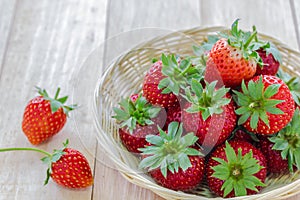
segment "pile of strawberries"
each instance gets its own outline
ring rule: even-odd
[[[300,130],[299,109],[300,89],[298,78],[290,76],[280,69],[281,59],[279,51],[272,42],[259,40],[255,26],[252,31],[245,31],[238,29],[238,19],[233,23],[230,31],[208,36],[208,40],[200,46],[193,47],[195,55],[183,57],[172,54],[168,55],[162,54],[161,58],[155,61],[145,76],[141,92],[122,99],[118,107],[113,108],[115,115],[113,116],[120,126],[119,131],[120,139],[127,150],[138,156],[141,160],[139,167],[144,170],[160,185],[170,189],[188,192],[192,191],[204,184],[208,185],[211,191],[221,197],[229,197],[249,195],[257,193],[266,186],[265,181],[268,174],[277,174],[292,173],[300,168]]]

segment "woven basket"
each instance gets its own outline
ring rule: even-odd
[[[151,65],[151,58],[159,58],[162,53],[175,53],[182,56],[189,55],[193,55],[192,46],[202,43],[207,36],[226,29],[222,27],[211,27],[209,28],[197,28],[176,32],[155,38],[146,42],[142,43],[121,56],[111,64],[96,86],[94,97],[94,113],[96,127],[97,127],[99,143],[103,149],[115,164],[115,166],[124,177],[131,182],[141,187],[146,188],[166,199],[181,199],[198,200],[215,198],[214,194],[211,193],[206,185],[201,185],[191,194],[167,189],[156,184],[149,176],[138,169],[139,159],[134,155],[128,152],[122,145],[119,139],[118,128],[111,116],[113,115],[112,107],[117,106],[121,98],[141,90],[143,78],[145,74]],[[259,194],[234,198],[235,199],[280,199],[289,197],[294,195],[300,191],[300,172],[290,175],[283,175],[279,177],[267,177],[266,183],[267,185]],[[291,49],[277,40],[269,36],[260,34],[259,37],[272,42],[277,46],[283,56],[282,69],[292,75],[300,76],[300,53]]]

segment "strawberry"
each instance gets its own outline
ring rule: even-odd
[[[185,90],[187,102],[183,109],[182,118],[183,123],[184,127],[187,132],[194,132],[199,139],[199,143],[205,147],[210,149],[217,145],[221,144],[229,137],[231,133],[234,129],[236,124],[236,115],[234,109],[233,101],[231,101],[231,95],[227,92],[230,90],[224,87],[217,89],[215,87],[217,82],[215,81],[209,84],[208,83],[204,89],[201,84],[197,80],[193,80],[190,88],[188,88]]]
[[[258,192],[264,185],[267,173],[265,157],[259,150],[249,143],[244,141],[233,140],[217,147],[214,152],[210,156],[206,166],[207,178],[207,182],[210,189],[219,196],[228,198],[238,196],[242,196],[254,194]]]
[[[233,139],[236,140],[241,140],[251,143],[254,141],[251,135],[245,132],[244,130],[240,129],[236,131],[235,131]]]
[[[292,95],[296,105],[298,108],[300,105],[300,81],[299,77],[293,77],[287,73],[280,69],[279,68],[277,75],[279,78],[283,80],[288,87],[291,92]]]
[[[134,94],[130,97],[126,99],[122,99],[119,104],[121,108],[113,108],[116,115],[112,117],[119,121],[120,125],[119,132],[120,138],[123,144],[127,149],[129,151],[135,153],[139,153],[138,148],[144,147],[147,143],[145,139],[146,135],[151,134],[158,134],[157,126],[162,127],[164,126],[165,118],[166,118],[164,110],[159,107],[156,107],[150,104],[145,98],[140,95],[136,99]]]
[[[182,137],[183,129],[182,124],[172,121],[168,127],[168,134],[159,128],[159,135],[149,135],[145,138],[151,145],[141,149],[144,159],[140,162],[139,167],[143,169],[148,169],[151,176],[159,185],[173,190],[188,191],[197,187],[203,179],[204,171],[204,158],[201,156],[200,151],[192,147],[198,139],[193,133],[189,133],[183,136]]]
[[[174,121],[178,122],[182,122],[182,109],[180,105],[178,104],[177,106],[169,107],[167,111],[167,115],[166,122],[164,127],[167,129],[168,125],[172,122]]]
[[[64,126],[67,120],[68,112],[76,108],[76,105],[67,106],[63,104],[68,100],[68,96],[66,96],[59,98],[58,97],[60,91],[59,87],[54,98],[49,97],[48,93],[40,88],[37,87],[40,96],[38,96],[29,101],[25,109],[23,117],[22,125],[22,129],[31,144],[35,145],[40,144],[59,132]]]
[[[257,51],[257,52],[262,60],[263,63],[265,63],[261,66],[257,66],[255,75],[271,75],[275,76],[279,68],[280,64],[278,57],[276,61],[276,57],[274,57],[275,53],[271,53],[267,51],[262,48],[258,50]]]
[[[281,151],[273,149],[274,145],[275,144],[270,141],[269,141],[268,137],[264,136],[265,137],[260,137],[259,146],[260,147],[258,147],[265,156],[267,164],[267,168],[269,173],[277,173],[275,174],[285,173],[289,171],[288,168],[288,161],[287,159],[283,159],[281,155]]]
[[[238,19],[232,25],[231,30],[229,34],[221,33],[219,34],[221,38],[217,41],[210,51],[207,62],[207,66],[205,74],[205,80],[211,82],[218,79],[219,83],[223,82],[225,86],[230,87],[236,87],[240,85],[243,80],[248,80],[254,76],[256,71],[257,64],[262,65],[262,61],[259,55],[256,50],[260,48],[263,44],[254,40],[257,34],[256,30],[252,32],[245,32],[238,29]]]
[[[76,150],[71,148],[67,148],[68,141],[67,139],[62,149],[58,150],[54,150],[53,154],[47,152],[43,150],[35,148],[6,148],[0,149],[0,152],[11,151],[33,151],[41,153],[47,155],[41,159],[44,163],[48,165],[47,173],[47,177],[44,184],[48,183],[50,176],[53,181],[60,185],[68,188],[72,188],[77,189],[89,187],[93,184],[93,178],[92,174],[91,169],[87,160],[82,153]]]
[[[298,107],[295,112],[291,122],[289,124],[276,134],[269,138],[269,139],[273,144],[273,145],[272,149],[275,151],[279,151],[281,155],[282,159],[287,160],[289,172],[293,172],[295,168],[300,169],[300,112]],[[273,165],[273,160],[272,163]]]
[[[174,55],[167,56],[162,54],[161,60],[154,63],[150,69],[145,76],[142,88],[143,92],[143,96],[153,105],[159,105],[165,108],[171,107],[177,105],[179,101],[179,95],[186,86],[190,79],[193,78],[200,80],[201,76],[200,70],[192,65],[192,59],[188,58],[178,61]]]
[[[259,76],[256,76],[246,83],[243,80],[241,88],[241,92],[235,91],[233,92],[237,95],[236,102],[239,107],[236,112],[240,117],[237,124],[242,125],[247,130],[251,132],[267,135],[273,134],[279,131],[285,127],[292,119],[295,108],[294,101],[291,93],[286,84],[282,80],[277,77],[268,75],[263,75]]]

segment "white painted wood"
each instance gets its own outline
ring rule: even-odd
[[[1,73],[3,58],[5,55],[5,51],[7,47],[7,42],[10,34],[11,28],[13,22],[15,11],[16,0],[3,0],[1,1],[0,2],[0,11],[1,9],[0,16],[0,39],[1,37],[0,44],[0,76],[1,78]]]
[[[91,50],[97,46],[104,38],[105,30],[106,0],[71,0],[63,1],[57,0],[53,1],[43,0],[21,0],[16,6],[16,12],[11,30],[5,55],[0,84],[0,92],[1,96],[0,105],[1,118],[0,123],[0,147],[25,146],[31,146],[21,131],[21,122],[23,110],[27,102],[35,95],[33,87],[37,85],[48,89],[52,95],[58,85],[62,88],[62,94],[69,94],[72,90],[73,73],[77,72],[81,64]],[[81,191],[70,190],[59,187],[51,181],[48,186],[43,186],[46,166],[39,160],[42,156],[36,153],[0,153],[0,199],[91,199],[92,187]],[[66,126],[62,131],[48,142],[37,147],[50,151],[54,148],[60,148],[62,143],[66,138],[70,138],[70,147],[76,148],[85,154],[93,169],[96,142],[91,123],[91,116],[87,116],[76,123],[86,131],[79,133],[85,136],[79,139],[74,126],[75,122],[73,121],[75,113],[73,113]],[[86,109],[83,105],[80,109]]]

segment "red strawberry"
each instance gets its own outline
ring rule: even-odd
[[[179,95],[189,82],[193,78],[199,80],[203,77],[199,69],[193,66],[192,59],[188,58],[178,61],[174,55],[164,56],[166,55],[162,54],[161,61],[156,61],[150,69],[146,75],[144,79],[142,90],[143,90],[143,95],[151,104],[155,105],[159,105],[165,108],[171,107],[177,105],[179,101]]]
[[[237,102],[236,102],[239,107],[236,112],[240,117],[237,124],[241,125],[242,124],[244,128],[251,132],[253,132],[267,135],[276,133],[286,126],[291,120],[295,109],[294,101],[291,93],[286,84],[280,79],[278,77],[266,75],[262,75],[253,77],[246,85],[243,81],[241,92],[235,91],[237,98]]]
[[[213,192],[222,197],[230,198],[230,197],[250,195],[256,193],[260,190],[262,186],[265,186],[264,182],[266,178],[267,171],[265,157],[259,150],[249,143],[244,141],[233,140],[216,148],[214,152],[211,155],[208,161],[206,166],[207,178],[208,185]]]
[[[261,66],[257,66],[256,70],[256,74],[254,75],[271,75],[275,76],[279,68],[280,64],[280,62],[274,58],[273,54],[263,49],[262,49],[257,50],[257,51],[262,60],[264,64]]]
[[[240,129],[238,130],[234,133],[234,135],[233,139],[236,140],[240,140],[245,141],[251,143],[253,142],[253,140],[251,136],[252,135],[250,135],[244,131]]]
[[[300,81],[299,77],[293,77],[287,73],[280,69],[279,68],[277,75],[279,78],[283,80],[288,87],[291,92],[292,95],[295,102],[296,107],[300,107]]]
[[[59,98],[58,97],[61,88],[58,88],[56,93],[55,98],[50,98],[45,90],[37,88],[40,95],[30,100],[28,104],[25,109],[23,117],[22,125],[22,129],[29,141],[31,143],[35,145],[40,144],[59,132],[64,126],[66,122],[67,118],[68,112],[74,109],[77,105],[65,106],[64,104],[67,100],[67,96]]]
[[[243,80],[248,80],[253,77],[256,71],[257,64],[262,64],[259,54],[255,50],[259,47],[263,45],[253,40],[256,36],[257,32],[255,31],[250,34],[249,32],[244,32],[238,29],[238,19],[233,23],[230,35],[224,34],[220,34],[221,38],[215,44],[212,48],[209,54],[207,62],[207,67],[205,77],[207,81],[211,82],[215,80],[218,80],[223,82],[225,86],[232,87],[236,87],[240,85]]]
[[[199,143],[210,150],[215,146],[222,143],[229,137],[231,133],[234,129],[236,124],[236,115],[234,111],[234,107],[233,102],[229,93],[228,94],[228,89],[222,88],[215,90],[216,82],[209,83],[204,89],[202,86],[197,80],[192,81],[191,90],[187,89],[186,92],[186,97],[188,101],[183,109],[182,118],[185,130],[188,132],[194,132],[199,139]]]
[[[83,155],[83,154],[78,151],[74,149],[69,148],[65,148],[62,153],[60,159],[55,162],[52,163],[51,168],[51,172],[50,170],[51,177],[57,184],[70,188],[84,188],[92,185],[93,183],[93,178],[92,174],[91,169],[86,158]]]
[[[47,152],[43,150],[35,148],[6,148],[0,149],[0,152],[11,151],[33,151],[42,153],[47,156],[41,159],[44,163],[48,165],[47,173],[47,177],[44,184],[48,183],[50,177],[58,184],[65,187],[70,188],[80,189],[81,188],[85,188],[93,184],[93,178],[91,169],[87,160],[82,153],[76,150],[71,148],[67,148],[68,140],[64,144],[64,148],[59,150],[54,150],[53,154]]]
[[[164,127],[167,129],[168,125],[172,122],[174,121],[179,122],[183,121],[182,120],[182,109],[180,105],[178,103],[178,106],[169,107],[167,110],[167,115],[166,122]]]
[[[145,158],[141,162],[139,166],[141,168],[148,169],[151,176],[158,184],[164,187],[175,190],[188,191],[197,187],[203,179],[204,171],[204,158],[201,156],[199,151],[192,147],[197,140],[193,133],[189,133],[183,136],[182,137],[183,130],[182,125],[177,122],[171,122],[168,128],[168,133],[167,133],[160,129],[160,135],[148,135],[146,139],[151,145],[141,149]]]
[[[282,158],[282,159],[287,160],[288,168],[290,172],[292,172],[296,169],[300,170],[300,117],[300,113],[299,108],[297,108],[294,114],[292,121],[284,128],[276,134],[269,138],[269,139],[274,145],[273,144],[272,150],[277,152],[279,151]],[[270,161],[273,166],[273,161],[274,160]],[[277,159],[280,160],[280,158]],[[284,166],[283,164],[282,167]]]
[[[166,117],[165,111],[159,107],[155,107],[150,104],[144,97],[140,96],[132,101],[133,94],[130,98],[124,99],[120,102],[120,108],[114,108],[115,116],[112,118],[116,118],[120,123],[119,135],[122,142],[129,152],[139,153],[138,148],[144,147],[147,143],[145,139],[146,135],[153,134],[158,134],[157,126],[162,127],[164,126]]]
[[[289,171],[288,168],[288,161],[287,159],[283,159],[281,155],[281,151],[273,149],[274,143],[270,142],[268,138],[269,137],[261,137],[260,140],[259,144],[259,148],[261,151],[265,156],[267,162],[267,166],[268,172],[273,173],[285,173]]]

